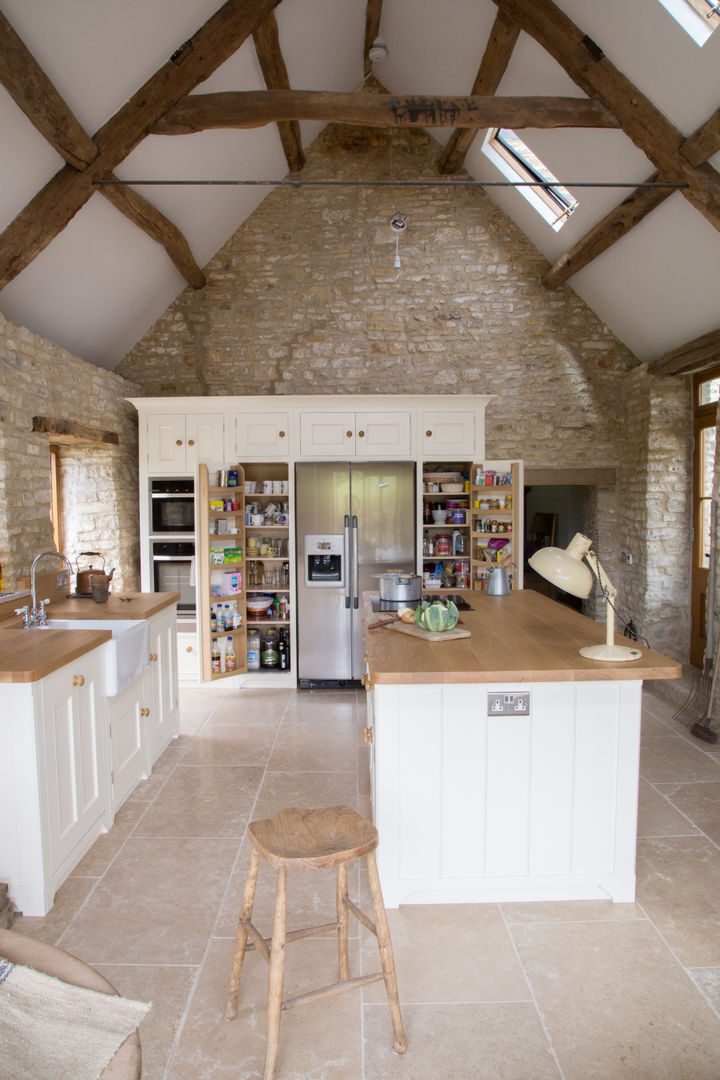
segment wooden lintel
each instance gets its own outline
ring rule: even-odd
[[[602,104],[617,117],[626,135],[646,154],[660,174],[672,181],[685,183],[682,194],[716,228],[720,229],[720,174],[707,163],[693,166],[682,153],[683,135],[638,87],[613,65],[600,48],[551,0],[492,0],[500,9],[513,19],[553,57],[583,91]]]
[[[720,151],[720,108],[718,108],[701,127],[684,141],[680,148],[681,153],[692,165],[698,165],[709,160],[716,152]]]
[[[655,188],[641,187],[634,191],[590,230],[567,252],[560,257],[542,277],[542,283],[549,289],[557,288],[625,235],[674,192],[672,188]],[[656,183],[659,178],[656,172],[645,183]]]
[[[213,128],[250,128],[284,120],[312,120],[381,127],[466,127],[477,129],[499,126],[517,128],[593,127],[616,128],[620,125],[613,115],[601,105],[584,98],[466,96],[438,97],[316,91],[273,91],[269,90],[190,95],[169,110],[152,126],[151,133],[169,135],[187,134]]]
[[[38,416],[34,416],[32,426],[33,432],[45,433],[50,436],[50,442],[67,445],[90,444],[118,445],[120,440],[117,432],[97,430],[81,422]]]
[[[82,169],[97,157],[98,149],[4,15],[0,11],[0,81],[22,111],[67,163],[75,168]]]
[[[290,84],[286,66],[280,45],[278,27],[274,13],[272,13],[253,30],[253,38],[258,59],[268,90],[290,90]],[[290,171],[295,173],[304,167],[305,161],[299,124],[297,120],[280,120],[277,124],[278,131]]]
[[[475,95],[494,95],[506,70],[521,29],[501,11],[498,11],[471,93]],[[462,167],[467,153],[477,134],[477,129],[458,128],[453,133],[438,160],[438,168],[440,172],[448,174],[455,173]]]
[[[369,50],[374,41],[378,38],[382,11],[382,6],[383,0],[367,0],[365,14],[365,25],[364,48],[363,54],[364,58],[364,74],[366,77],[372,72],[372,62],[369,57]]]
[[[607,487],[616,485],[616,469],[611,467],[605,468],[557,468],[529,467],[524,468],[524,486],[590,486]]]
[[[97,189],[92,182],[107,176],[142,140],[164,112],[206,79],[243,44],[258,24],[274,10],[281,0],[228,0],[92,137],[100,152],[93,162],[80,172],[65,165],[37,194],[6,228],[0,237],[0,290],[16,277],[61,232]]]
[[[720,327],[679,347],[648,363],[647,368],[649,374],[659,375],[694,374],[720,363]]]
[[[162,245],[173,263],[189,284],[196,289],[204,288],[207,279],[196,262],[185,237],[179,228],[141,195],[130,187],[122,185],[103,185],[99,189],[105,198],[126,216],[131,221],[149,235],[153,240]]]

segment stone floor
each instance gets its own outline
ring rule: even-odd
[[[282,1019],[278,1080],[551,1080],[615,1080],[716,1080],[720,1075],[720,749],[698,742],[673,720],[667,697],[650,688],[644,694],[637,903],[587,902],[404,907],[389,912],[409,1051],[403,1058],[391,1054],[391,1028],[381,985],[288,1012]],[[262,1075],[266,966],[257,953],[249,954],[243,975],[238,1018],[231,1024],[222,1019],[236,921],[247,858],[245,825],[286,805],[348,804],[369,814],[367,752],[361,740],[364,706],[361,692],[230,691],[183,689],[181,734],[121,810],[112,831],[99,839],[60,891],[47,918],[17,918],[15,929],[62,946],[95,966],[126,995],[154,1002],[141,1030],[145,1080],[251,1079]],[[334,885],[325,872],[290,878],[291,927],[333,919]],[[331,937],[301,940],[288,951],[288,990],[302,993],[312,969],[323,968],[321,982],[334,979],[335,944]],[[257,922],[270,933],[273,875],[265,868],[256,905]],[[352,939],[353,959],[375,965],[374,940],[364,929]],[[351,882],[364,893],[358,870]]]

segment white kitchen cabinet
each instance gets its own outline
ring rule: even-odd
[[[481,423],[479,413],[469,409],[421,409],[420,418],[422,455],[424,459],[452,460],[454,458],[482,460],[484,452],[476,448],[484,447],[484,432],[478,429]]]
[[[146,703],[148,699],[148,675],[144,673],[126,687],[116,696],[108,700],[112,807],[113,814],[119,809],[140,781],[148,776],[145,728],[149,709]]]
[[[197,681],[199,676],[198,645],[197,632],[178,632],[177,637],[178,669],[178,677],[180,681]]]
[[[394,411],[361,411],[355,412],[334,410],[300,412],[300,457],[409,457],[412,452],[412,433],[411,410]]]
[[[288,411],[272,411],[260,409],[234,413],[230,416],[226,459],[231,461],[261,459],[287,459],[290,453],[290,437],[289,433],[290,417]]]
[[[149,472],[158,474],[193,473],[199,461],[222,461],[224,456],[224,416],[223,412],[209,413],[179,413],[148,413],[146,419],[146,442],[147,468]]]
[[[175,608],[173,607],[149,620],[150,653],[147,674],[148,681],[147,752],[148,771],[178,731],[179,715],[178,697],[177,622]]]

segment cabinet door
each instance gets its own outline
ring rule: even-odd
[[[186,433],[187,441],[186,464],[186,471],[193,472],[198,462],[222,462],[224,458],[224,417],[222,413],[212,413],[210,414],[188,414],[186,418]]]
[[[300,454],[304,457],[312,456],[323,457],[341,457],[354,456],[356,451],[356,441],[355,434],[356,418],[354,413],[337,411],[301,412],[300,417]]]
[[[108,701],[110,744],[112,804],[113,814],[121,806],[147,772],[144,731],[148,697],[147,676],[143,674]]]
[[[356,451],[357,456],[409,456],[411,452],[411,415],[409,411],[403,412],[360,412],[355,415]]]
[[[234,418],[234,442],[228,449],[227,457],[231,460],[259,458],[287,458],[289,454],[289,414],[285,411],[255,411],[238,413]]]
[[[182,473],[186,471],[186,416],[181,413],[155,414],[151,413],[147,415],[147,465],[150,472]]]
[[[44,761],[47,784],[47,824],[49,872],[54,872],[109,810],[110,801],[106,722],[104,703],[105,685],[104,651],[100,649],[85,655],[44,679],[42,684]]]
[[[198,680],[198,649],[197,634],[189,633],[178,633],[177,637],[178,659],[178,676],[180,680],[194,681]]]
[[[476,413],[472,410],[423,410],[421,414],[422,450],[423,457],[446,459],[456,457],[476,458]]]
[[[149,685],[149,715],[147,723],[147,733],[150,768],[178,730],[176,613],[174,608],[152,619],[149,626],[150,660],[148,671]]]

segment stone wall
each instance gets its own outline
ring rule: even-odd
[[[137,481],[137,422],[134,408],[123,400],[126,395],[137,395],[137,388],[117,375],[80,360],[60,347],[0,317],[0,556],[6,589],[26,584],[34,555],[54,548],[50,515],[50,435],[32,432],[34,415],[81,423],[97,430],[118,432],[118,446],[83,445],[61,447],[61,472],[65,553],[74,562],[79,551],[99,550],[117,572],[112,586],[118,591],[139,588],[139,557]]]

